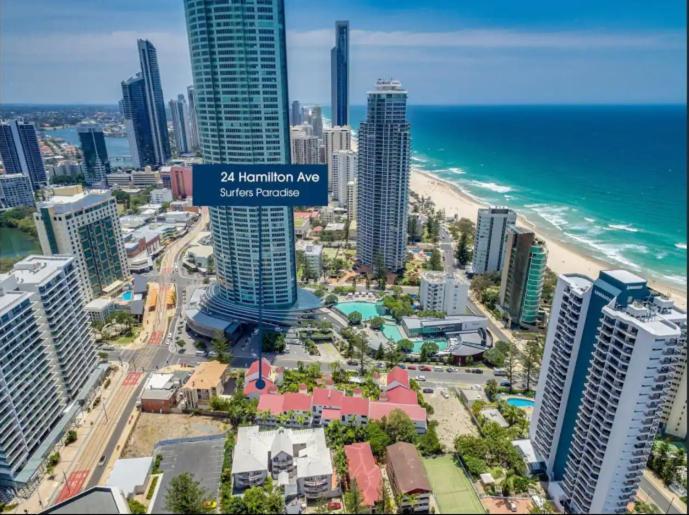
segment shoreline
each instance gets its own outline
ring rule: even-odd
[[[444,209],[447,216],[465,217],[475,222],[478,209],[490,206],[463,190],[458,185],[412,166],[410,181],[410,189],[421,196],[430,197],[438,209]],[[556,274],[571,273],[579,273],[595,279],[600,271],[624,267],[585,254],[572,244],[562,242],[522,215],[518,214],[517,223],[534,231],[538,238],[545,242],[548,252],[547,266]],[[647,278],[649,286],[673,299],[679,308],[686,309],[686,292],[676,286],[651,278]]]

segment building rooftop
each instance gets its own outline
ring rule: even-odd
[[[387,447],[387,460],[388,466],[392,468],[393,472],[391,480],[395,482],[397,491],[403,494],[409,494],[431,492],[431,488],[421,459],[416,447],[412,444],[405,442],[399,442]]]
[[[364,505],[370,507],[382,499],[382,493],[383,483],[381,471],[376,463],[369,442],[362,442],[344,446],[350,480],[355,481],[362,495]]]
[[[488,421],[497,423],[500,427],[505,428],[509,427],[509,425],[500,412],[495,408],[486,408],[480,411],[480,415],[484,416]]]
[[[399,410],[405,413],[412,421],[417,422],[426,421],[426,410],[417,404],[399,404],[391,402],[379,401],[370,401],[369,406],[369,420],[380,420],[384,417],[389,416],[392,411]]]
[[[107,486],[118,488],[123,492],[126,498],[135,493],[136,488],[143,486],[151,469],[153,457],[139,457],[141,458],[119,459],[115,462],[109,478],[107,482]]]
[[[122,491],[117,488],[105,486],[96,486],[83,491],[68,499],[52,506],[41,512],[47,514],[124,514],[130,513],[127,501]]]
[[[57,214],[66,213],[77,210],[89,208],[109,201],[113,198],[109,190],[94,190],[96,189],[70,195],[55,195],[46,201],[40,202],[36,205],[39,209],[44,208],[53,208]]]
[[[185,388],[198,389],[209,389],[214,388],[220,383],[228,367],[228,365],[215,361],[201,362],[195,369],[192,375],[184,386]]]
[[[31,255],[18,262],[13,266],[12,273],[15,277],[18,284],[33,285],[41,284],[59,272],[64,266],[75,259],[69,256],[49,256]]]

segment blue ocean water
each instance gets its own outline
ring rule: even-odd
[[[128,140],[126,137],[107,137],[106,135],[105,139],[108,155],[111,161],[111,166],[118,167],[125,167],[132,166],[131,158]],[[57,138],[61,138],[71,144],[78,146],[80,145],[78,134],[75,127],[64,127],[64,128],[47,131],[45,131],[46,134]]]
[[[686,288],[687,233],[686,214],[687,170],[686,155],[686,106],[410,106],[408,115],[412,126],[413,165],[454,183],[468,193],[487,203],[505,205],[515,208],[548,236],[580,249],[585,254],[679,287]],[[351,108],[352,126],[356,129],[365,112],[363,105]]]

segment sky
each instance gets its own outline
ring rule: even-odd
[[[334,21],[342,18],[351,21],[350,90],[351,104],[362,104],[377,78],[397,78],[406,86],[411,104],[686,103],[686,6],[684,0],[422,0],[285,0],[290,100],[329,105],[330,49],[334,43]],[[182,0],[0,0],[0,103],[116,103],[121,96],[120,82],[139,70],[136,38],[149,38],[157,48],[165,99],[174,98],[192,83]]]

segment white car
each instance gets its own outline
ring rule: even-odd
[[[426,377],[424,375],[420,375],[415,378],[418,381],[426,381]]]

